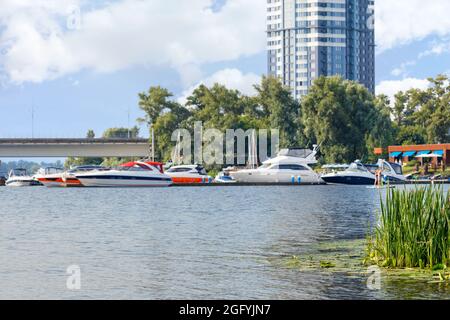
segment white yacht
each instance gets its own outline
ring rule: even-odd
[[[26,169],[17,168],[19,169],[14,169],[10,171],[8,178],[6,181],[5,185],[9,187],[18,187],[33,186],[37,186],[41,185],[41,183],[28,174]]]
[[[203,166],[197,165],[182,165],[178,166],[174,166],[167,170],[166,173],[168,175],[172,178],[173,183],[178,185],[183,184],[202,184],[211,183],[213,180],[213,178],[209,176]]]
[[[294,184],[319,184],[323,183],[320,177],[310,166],[317,163],[316,156],[318,149],[315,145],[314,150],[302,149],[284,149],[280,151],[277,157],[265,161],[262,166],[256,169],[248,169],[231,172],[229,173],[237,182],[241,183]]]
[[[131,162],[121,165],[120,167],[108,170],[97,170],[85,173],[77,173],[75,176],[83,186],[88,187],[166,187],[172,185],[172,178],[164,173],[163,164],[152,162]]]
[[[63,187],[66,185],[65,184],[62,178],[65,171],[63,168],[53,167],[47,167],[45,168],[41,168],[34,177],[37,180],[45,186],[48,187]]]

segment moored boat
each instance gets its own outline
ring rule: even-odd
[[[358,160],[351,164],[346,170],[337,172],[333,172],[322,176],[321,178],[328,184],[337,184],[360,185],[374,185],[375,181],[375,175],[371,172]]]
[[[232,177],[228,171],[224,170],[224,171],[218,173],[214,180],[214,183],[229,184],[236,183],[236,180]]]
[[[173,183],[177,185],[190,184],[205,184],[213,182],[213,178],[209,176],[203,166],[197,165],[181,165],[179,166],[174,166],[167,170],[166,173],[168,175],[172,178]]]
[[[286,149],[281,150],[277,157],[263,162],[262,166],[256,169],[248,169],[231,172],[229,173],[237,182],[242,183],[269,184],[319,184],[323,183],[320,177],[309,165],[317,164],[316,156],[318,149],[317,145],[314,150],[302,149],[298,148]]]
[[[85,173],[76,173],[75,176],[83,186],[88,187],[166,187],[172,185],[172,180],[170,176],[164,174],[163,165],[162,163],[150,162],[142,162],[136,161],[121,165],[120,167],[107,170],[97,170]]]
[[[402,167],[398,164],[390,163],[384,160],[380,159],[376,165],[364,165],[358,160],[351,164],[347,169],[343,171],[330,173],[322,176],[322,178],[326,183],[331,184],[361,185],[374,185],[376,178],[376,170],[381,170],[381,175],[384,183],[402,183],[407,180],[402,171]]]
[[[65,183],[62,178],[64,173],[65,172],[63,168],[53,167],[47,167],[45,168],[41,168],[34,177],[37,180],[45,186],[48,187],[64,187]]]
[[[5,183],[6,186],[11,187],[18,187],[37,186],[41,186],[42,184],[27,173],[27,170],[22,168],[18,168],[10,171],[8,178]]]

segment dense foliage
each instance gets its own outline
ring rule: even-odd
[[[306,96],[299,102],[293,99],[288,88],[284,87],[277,78],[263,77],[260,84],[255,85],[256,95],[248,96],[219,84],[209,87],[202,85],[193,91],[184,104],[176,101],[167,89],[159,87],[152,87],[146,92],[139,94],[139,105],[145,115],[141,120],[154,128],[155,133],[157,159],[169,160],[174,144],[171,140],[172,132],[179,128],[186,128],[192,132],[194,122],[201,121],[205,128],[214,128],[224,132],[228,129],[279,129],[281,147],[310,147],[314,144],[321,144],[322,162],[349,162],[359,159],[368,161],[377,159],[373,152],[375,146],[384,148],[393,144],[406,144],[448,142],[450,123],[450,87],[447,76],[439,76],[435,79],[430,79],[430,87],[425,90],[413,89],[406,92],[399,92],[392,103],[385,95],[375,97],[364,87],[356,82],[344,80],[338,76],[318,78]]]
[[[368,259],[384,267],[402,268],[407,267],[412,268],[416,267],[425,268],[445,268],[450,261],[450,192],[446,194],[441,187],[432,186],[427,188],[420,188],[413,190],[397,190],[393,189],[388,192],[384,201],[382,200],[380,220],[379,224],[376,228],[373,236],[370,240],[368,248]]]

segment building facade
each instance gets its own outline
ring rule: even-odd
[[[280,78],[285,85],[290,87],[295,98],[299,99],[308,92],[309,88],[317,77],[324,75],[326,76],[339,75],[346,79],[358,81],[374,93],[375,89],[374,0],[267,0],[267,18],[268,74]]]

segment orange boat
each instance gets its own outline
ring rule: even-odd
[[[203,166],[197,165],[183,165],[181,166],[175,166],[166,171],[166,174],[170,176],[172,180],[175,185],[201,184],[208,184],[213,182],[213,178],[207,175],[206,171]]]

